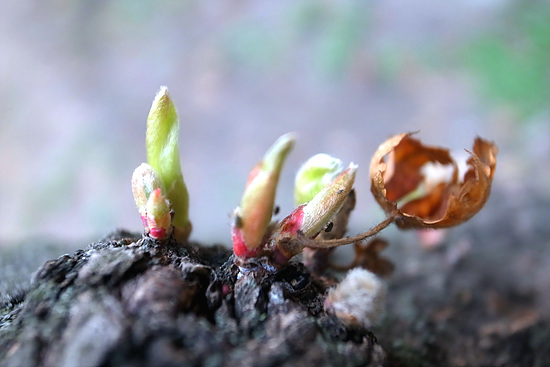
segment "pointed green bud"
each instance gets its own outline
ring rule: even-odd
[[[316,236],[330,221],[342,206],[347,197],[352,190],[358,166],[352,163],[349,167],[334,179],[327,185],[309,202],[298,207],[287,217],[281,222],[280,229],[281,233],[294,234],[299,231],[308,237]]]
[[[257,164],[250,174],[240,206],[235,212],[235,223],[233,229],[233,233],[234,251],[237,256],[246,257],[254,256],[251,253],[261,245],[265,235],[273,213],[276,189],[282,166],[288,153],[292,149],[295,139],[293,134],[287,134],[280,137],[269,149],[266,153],[262,161]]]
[[[318,241],[311,240],[327,225],[342,206],[352,190],[358,166],[352,163],[349,167],[327,185],[309,202],[298,207],[288,216],[281,221],[279,228],[274,240],[276,250],[274,255],[276,262],[283,264],[301,252],[305,246],[313,247]],[[303,234],[303,239],[299,236]]]
[[[147,129],[146,138],[147,156],[148,162],[151,166],[158,174],[166,190],[163,192],[171,204],[174,213],[173,224],[184,234],[185,240],[190,231],[189,214],[189,197],[187,188],[184,182],[180,164],[178,144],[179,123],[175,107],[169,95],[166,87],[161,87],[154,100],[147,121]]]
[[[304,215],[301,230],[308,237],[314,236],[321,231],[338,211],[339,211],[347,197],[352,190],[358,166],[352,163],[349,167],[332,181],[329,185],[325,186],[312,200],[303,207],[303,211]]]
[[[143,216],[146,212],[146,204],[151,194],[155,189],[159,188],[163,191],[165,191],[160,178],[150,165],[146,163],[142,163],[139,167],[135,169],[132,178],[132,189],[135,202],[139,212]]]
[[[295,183],[295,201],[297,205],[305,204],[310,201],[326,186],[343,171],[343,165],[342,161],[327,154],[322,153],[312,157],[301,166],[296,176]]]

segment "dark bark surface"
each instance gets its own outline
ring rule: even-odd
[[[128,233],[118,233],[83,250],[48,261],[35,272],[28,290],[6,296],[0,310],[0,367],[43,366],[352,366],[382,366],[384,353],[372,334],[365,330],[348,330],[337,319],[322,311],[326,287],[321,280],[310,275],[301,263],[292,263],[275,274],[262,270],[238,276],[238,270],[229,258],[231,253],[222,246],[204,248],[194,244],[184,247],[173,244],[159,245],[149,239],[142,240]]]
[[[259,273],[257,278],[246,276],[237,281],[231,267],[223,265],[231,253],[222,246],[202,249],[169,247],[158,248],[149,243],[138,246],[128,246],[135,240],[116,240],[111,238],[47,263],[35,272],[29,288],[28,278],[46,259],[57,257],[63,250],[39,242],[0,253],[0,266],[0,366],[33,366],[37,365],[68,366],[215,365],[275,366],[280,365],[370,365],[378,365],[383,353],[367,332],[349,330],[321,310],[326,285],[295,263],[277,275]],[[546,196],[520,195],[494,192],[487,207],[473,220],[450,231],[441,245],[431,250],[422,249],[414,233],[391,233],[390,245],[382,255],[395,262],[395,272],[388,280],[387,311],[382,323],[372,329],[385,355],[384,365],[401,367],[432,366],[550,367],[550,203]]]
[[[387,312],[384,322],[373,330],[387,354],[386,365],[399,367],[434,366],[535,367],[550,366],[550,227],[547,222],[550,217],[550,201],[529,191],[529,196],[512,197],[495,191],[491,198],[491,203],[480,216],[462,226],[451,230],[442,245],[429,251],[420,248],[417,244],[394,239],[386,255],[396,262],[396,270],[389,282]]]

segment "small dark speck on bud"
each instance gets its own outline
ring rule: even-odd
[[[242,219],[239,215],[236,215],[235,218],[235,224],[234,224],[236,228],[242,228],[243,224]]]

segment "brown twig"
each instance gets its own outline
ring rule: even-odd
[[[313,241],[307,245],[310,247],[317,248],[331,248],[354,243],[360,241],[362,241],[377,234],[384,229],[390,225],[397,217],[396,215],[392,215],[368,231],[354,236],[338,239]]]

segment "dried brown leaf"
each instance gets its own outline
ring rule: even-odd
[[[355,253],[355,257],[351,264],[344,266],[331,265],[332,268],[338,271],[346,271],[357,267],[361,267],[370,271],[382,277],[386,277],[392,274],[394,270],[394,266],[392,262],[385,257],[381,256],[381,252],[388,246],[388,242],[379,238],[375,238],[365,244],[360,241],[356,242],[354,246]]]
[[[489,196],[496,165],[497,148],[493,143],[476,137],[473,149],[467,163],[469,167],[463,181],[459,181],[457,165],[450,155],[448,149],[424,146],[409,133],[399,135],[389,139],[380,146],[373,157],[370,168],[371,190],[376,200],[389,216],[396,216],[396,224],[402,228],[443,228],[457,225],[469,219],[483,207]],[[452,173],[449,180],[435,184],[430,183],[422,169],[428,163],[433,163],[452,166]],[[424,192],[415,192],[422,187]]]

